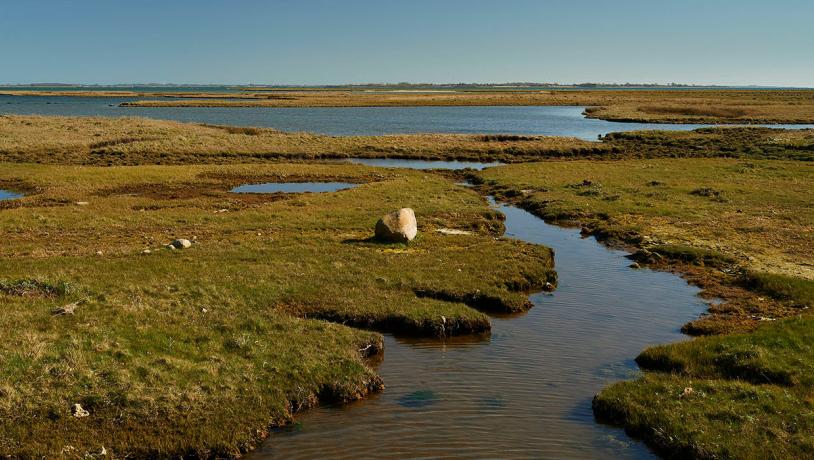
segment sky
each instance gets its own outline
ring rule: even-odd
[[[405,82],[451,83],[456,82],[636,82],[814,87],[814,0],[685,0],[681,1],[599,0],[432,0],[302,0],[296,1],[208,0],[66,0],[8,1],[0,6],[0,84],[51,82],[94,84],[137,83],[240,84],[321,84]]]

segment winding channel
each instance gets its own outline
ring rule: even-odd
[[[623,430],[595,423],[591,408],[592,395],[611,382],[635,376],[637,369],[633,359],[647,345],[683,340],[678,328],[707,308],[697,294],[698,290],[672,273],[631,269],[625,252],[606,248],[594,239],[581,237],[578,230],[549,225],[526,211],[511,206],[495,205],[506,217],[506,236],[554,248],[560,286],[551,294],[537,293],[530,297],[535,307],[522,316],[494,317],[491,337],[467,337],[448,340],[385,338],[385,354],[377,368],[388,388],[382,393],[351,405],[319,407],[297,417],[296,423],[272,435],[251,457],[255,459],[338,458],[655,458],[645,445],[626,436]]]

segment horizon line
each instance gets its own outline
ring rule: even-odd
[[[33,82],[27,83],[0,83],[0,87],[52,87],[56,86],[67,87],[185,87],[203,86],[220,87],[291,87],[314,88],[351,87],[378,86],[386,87],[401,86],[426,86],[449,87],[459,86],[506,87],[532,87],[536,86],[555,87],[645,87],[708,88],[765,88],[788,89],[814,89],[814,86],[794,85],[738,84],[692,83],[671,82],[667,83],[645,82],[587,82],[571,83],[516,81],[494,82],[448,82],[442,83],[420,82],[406,82],[399,82],[333,83],[319,84],[291,83],[192,83],[156,82],[100,83]]]

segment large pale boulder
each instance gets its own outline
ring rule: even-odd
[[[409,208],[404,208],[388,214],[382,217],[377,223],[375,229],[375,235],[377,239],[393,242],[405,242],[412,241],[415,237],[417,233],[417,224],[415,214],[413,210]]]

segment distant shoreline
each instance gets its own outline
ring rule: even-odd
[[[342,91],[388,90],[435,91],[441,90],[450,91],[517,91],[550,90],[719,90],[814,90],[814,87],[747,85],[704,85],[631,83],[627,84],[597,83],[562,84],[554,83],[510,83],[408,84],[401,83],[391,84],[350,84],[330,85],[238,84],[234,85],[222,84],[158,84],[152,83],[114,84],[108,85],[96,84],[40,83],[29,84],[0,84],[0,91],[15,90],[46,91],[132,91],[139,92],[143,90],[160,92],[177,91],[199,91],[203,89],[218,91],[279,91],[284,90],[311,91]]]

